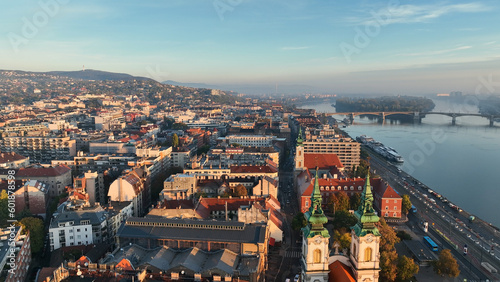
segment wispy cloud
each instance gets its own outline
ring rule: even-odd
[[[369,17],[359,18],[351,18],[349,21],[355,24],[374,24],[385,25],[401,23],[426,23],[446,15],[454,13],[472,13],[488,11],[490,8],[480,3],[465,3],[463,4],[444,4],[422,5],[419,6],[415,5],[402,5],[392,8],[386,7],[376,10],[372,10]],[[381,20],[377,19],[372,15],[383,15],[388,17]]]
[[[303,50],[311,48],[311,46],[285,46],[287,47],[283,47],[280,49],[286,51],[295,50]]]
[[[438,50],[426,52],[415,53],[403,54],[398,55],[400,56],[429,56],[442,55],[452,53],[458,51],[466,50],[472,48],[472,46],[460,46],[460,47],[449,49]]]
[[[478,31],[482,29],[480,28],[460,28],[456,30],[460,31]]]

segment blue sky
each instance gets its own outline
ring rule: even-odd
[[[20,0],[3,3],[0,12],[0,69],[16,69],[38,71],[61,70],[77,70],[83,67],[150,77],[155,79],[216,84],[299,84],[314,86],[323,91],[343,93],[377,92],[382,93],[436,93],[454,91],[474,92],[481,78],[491,76],[500,82],[500,5],[499,1],[443,1],[389,0],[385,1],[265,0],[156,0],[130,1]]]

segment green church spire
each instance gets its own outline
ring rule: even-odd
[[[303,141],[302,132],[301,126],[299,126],[299,130],[297,140],[297,146],[303,146],[303,143],[302,145]]]
[[[376,214],[373,208],[373,204],[374,198],[372,192],[370,181],[370,175],[368,171],[363,191],[361,195],[361,203],[357,211],[355,211],[355,216],[357,217],[358,221],[356,225],[352,227],[358,237],[364,236],[370,233],[380,237],[380,233],[375,225],[379,220],[379,218]]]
[[[311,195],[311,204],[309,209],[304,215],[307,221],[307,226],[302,229],[305,238],[307,237],[311,238],[317,235],[320,235],[325,238],[329,238],[330,236],[328,230],[322,226],[328,222],[328,220],[323,211],[321,206],[322,202],[322,198],[321,193],[319,188],[318,173],[318,169],[316,169],[316,173],[315,178],[314,187],[313,191]]]

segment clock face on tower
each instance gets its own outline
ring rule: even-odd
[[[369,235],[366,240],[366,241],[370,243],[371,242],[373,241],[373,236],[371,235]]]
[[[320,237],[316,237],[314,241],[316,245],[317,244],[319,244],[323,241],[322,240]]]

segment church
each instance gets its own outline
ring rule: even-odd
[[[374,198],[372,192],[369,175],[367,175],[361,196],[361,200],[359,208],[354,212],[358,222],[351,229],[351,237],[350,254],[339,254],[337,245],[332,255],[330,249],[330,236],[328,231],[324,226],[328,221],[321,206],[322,198],[318,182],[318,170],[316,170],[315,182],[313,192],[311,195],[311,204],[308,211],[304,214],[307,224],[302,230],[302,254],[301,261],[302,269],[300,281],[313,282],[335,281],[348,282],[354,281],[367,282],[378,282],[380,268],[379,265],[380,258],[379,247],[381,237],[380,233],[375,225],[379,219],[374,210],[373,205]]]

